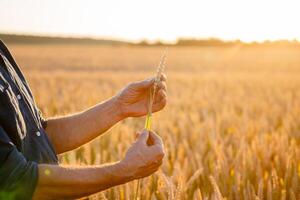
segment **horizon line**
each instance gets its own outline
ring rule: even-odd
[[[159,42],[166,44],[176,44],[178,41],[183,40],[209,40],[214,39],[219,40],[225,42],[230,42],[239,41],[243,43],[249,44],[254,43],[262,43],[266,42],[287,41],[294,42],[294,41],[298,42],[300,41],[296,38],[286,38],[274,39],[256,40],[246,41],[238,38],[232,39],[226,39],[219,37],[212,36],[208,37],[202,37],[186,36],[178,37],[174,40],[166,40],[158,38],[154,40],[147,39],[147,38],[132,40],[132,39],[117,37],[107,37],[98,35],[72,34],[66,34],[62,33],[52,34],[43,33],[25,32],[17,32],[1,31],[0,34],[5,35],[25,36],[38,37],[60,38],[65,39],[83,39],[102,40],[124,42],[132,43],[137,44],[142,42],[146,42],[150,44],[161,43]]]

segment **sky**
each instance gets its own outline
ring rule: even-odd
[[[179,1],[175,0],[0,0],[0,32],[5,33],[31,34],[40,35],[67,36],[81,36],[138,41],[146,39],[150,41],[161,40],[169,42],[174,41],[178,38],[208,38],[212,37],[227,40],[232,40],[239,39],[248,42],[253,41],[257,41],[283,39],[295,39],[300,40],[300,1],[294,0],[205,0],[183,0]]]

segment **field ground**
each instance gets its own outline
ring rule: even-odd
[[[142,179],[140,199],[218,199],[221,195],[229,199],[300,199],[300,48],[289,48],[245,47],[241,45],[229,48],[199,47],[170,47],[167,60],[168,94],[169,103],[165,110],[154,115],[153,130],[160,134],[165,142],[167,155],[160,171],[149,178]],[[113,95],[129,82],[148,77],[155,73],[155,69],[163,49],[158,47],[143,47],[76,45],[8,45],[11,49],[30,83],[37,102],[46,117],[61,115],[82,110]],[[80,164],[100,164],[120,160],[134,138],[135,131],[143,129],[144,118],[131,118],[119,123],[106,134],[83,147],[60,156],[61,163]],[[135,181],[92,196],[91,199],[129,199],[134,196]]]

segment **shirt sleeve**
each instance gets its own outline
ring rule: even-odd
[[[14,144],[12,143],[4,129],[0,126],[0,175],[1,179],[0,184],[0,199],[11,199],[13,200],[18,199],[22,199],[26,200],[32,199],[33,194],[37,184],[38,178],[38,164],[35,162],[27,161],[23,154],[19,152]]]

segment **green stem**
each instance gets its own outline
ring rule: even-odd
[[[145,123],[145,127],[144,128],[149,131],[151,130],[152,115],[151,113],[148,113],[146,119]]]

